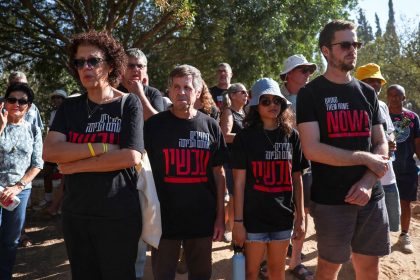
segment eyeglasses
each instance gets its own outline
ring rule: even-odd
[[[302,74],[313,73],[313,68],[309,67],[296,67],[295,69],[299,70]]]
[[[101,62],[106,61],[102,58],[92,57],[93,58],[83,59],[74,59],[73,62],[74,66],[78,69],[81,69],[87,64],[89,68],[90,67],[96,68]]]
[[[140,69],[141,70],[145,68],[146,66],[147,65],[139,64],[138,64],[131,63],[127,64],[127,67],[130,69],[135,69],[136,67]]]
[[[345,50],[349,50],[351,46],[352,47],[357,50],[361,48],[363,44],[361,42],[357,42],[343,41],[344,42],[340,42],[332,44],[331,45],[331,46],[336,45],[340,45],[341,49]]]
[[[23,99],[18,99],[14,97],[8,97],[7,99],[6,97],[6,102],[10,104],[15,104],[17,101],[19,105],[25,105],[29,103],[30,102],[26,99],[22,98]]]
[[[241,90],[243,91],[238,91],[234,93],[241,93],[243,95],[248,95],[248,92],[245,90]]]
[[[267,107],[271,105],[272,103],[276,105],[281,106],[281,105],[283,102],[282,98],[278,97],[274,97],[273,99],[265,98],[261,98],[259,102],[262,106]]]

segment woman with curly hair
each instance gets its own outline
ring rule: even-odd
[[[301,171],[309,165],[304,157],[301,148],[298,133],[293,127],[293,115],[288,106],[288,102],[281,93],[278,83],[271,79],[264,78],[257,81],[251,89],[252,97],[249,103],[250,109],[244,120],[244,129],[236,134],[233,144],[233,160],[232,164],[234,177],[234,216],[233,239],[236,245],[245,247],[247,279],[257,279],[261,262],[267,250],[267,258],[269,279],[285,279],[285,263],[287,248],[291,238],[303,239],[304,225],[304,215]]]
[[[211,117],[217,121],[218,123],[220,116],[220,112],[216,105],[208,88],[204,80],[202,78],[202,88],[200,92],[200,96],[196,101],[194,105],[194,108]]]
[[[65,175],[65,191],[62,208],[63,222],[63,231],[72,272],[73,279],[135,279],[134,265],[137,252],[137,245],[141,231],[141,213],[138,192],[136,188],[137,174],[134,166],[140,162],[141,154],[144,150],[143,135],[143,112],[138,98],[132,94],[125,94],[115,89],[126,61],[124,50],[108,33],[91,31],[74,36],[70,48],[70,64],[87,93],[77,97],[67,99],[58,110],[45,142],[43,156],[46,161],[58,163],[59,170]]]

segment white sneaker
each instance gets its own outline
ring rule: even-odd
[[[398,242],[401,246],[401,249],[403,253],[405,253],[410,254],[414,252],[414,248],[412,244],[408,234],[403,234],[398,237]]]

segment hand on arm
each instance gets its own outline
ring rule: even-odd
[[[59,132],[54,131],[50,131],[47,136],[44,142],[43,158],[45,161],[59,163],[66,163],[88,158],[93,157],[87,143],[71,143],[66,141],[66,136]],[[105,151],[102,143],[91,143],[95,156],[98,156],[106,152]],[[118,145],[107,144],[107,148],[108,152],[119,149]]]
[[[246,179],[246,169],[233,169],[234,185],[234,192],[235,196],[234,203],[234,220],[235,220],[233,228],[233,238],[234,244],[238,246],[243,247],[246,240],[246,231],[243,222],[243,211],[244,195],[244,191]]]
[[[305,234],[304,199],[303,198],[303,187],[302,176],[301,172],[293,172],[292,175],[293,189],[293,193],[295,208],[295,215],[293,232],[292,239],[296,239],[300,240],[300,239],[304,238]]]
[[[387,170],[388,155],[386,155],[360,151],[350,151],[334,147],[320,142],[320,135],[318,122],[306,122],[298,125],[302,147],[305,157],[309,160],[318,162],[334,166],[344,166],[365,165],[381,178]]]
[[[214,225],[213,241],[221,241],[223,237],[225,231],[224,216],[224,194],[226,186],[225,174],[223,166],[214,166],[213,169],[213,175],[215,180],[217,192],[217,210],[216,219]]]
[[[135,150],[127,149],[119,149],[105,153],[98,156],[92,157],[71,162],[61,163],[58,164],[58,167],[61,173],[65,174],[69,174],[85,172],[103,172],[114,171],[119,170],[137,165],[140,161],[141,157],[141,153]]]
[[[345,202],[352,204],[363,206],[367,204],[371,198],[372,188],[380,177],[384,176],[388,168],[388,160],[385,164],[378,169],[374,170],[371,169],[376,166],[372,164],[372,168],[368,166],[369,168],[361,179],[354,184],[350,189],[346,197],[345,198]],[[373,151],[374,155],[378,156],[382,156],[384,158],[388,158],[388,145],[381,123],[372,127],[372,139]]]
[[[141,81],[137,80],[129,80],[128,83],[127,90],[128,90],[138,96],[141,102],[143,109],[143,116],[145,121],[152,116],[158,113],[159,112],[155,109],[153,107],[147,98],[145,94],[143,85]]]

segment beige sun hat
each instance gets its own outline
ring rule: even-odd
[[[317,67],[315,63],[312,63],[308,62],[306,58],[301,54],[296,54],[287,58],[284,62],[283,70],[280,74],[280,78],[284,81],[287,73],[291,71],[295,68],[301,66],[308,66],[312,68],[311,74],[316,71]]]

